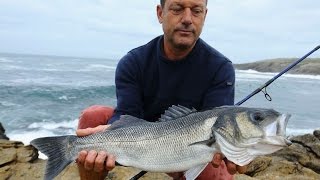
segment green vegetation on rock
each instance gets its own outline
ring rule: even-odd
[[[281,71],[291,64],[297,60],[297,58],[278,58],[280,59],[276,59],[264,60],[250,63],[238,64],[234,64],[234,67],[239,70],[248,70],[250,69],[255,70],[261,72],[279,72]],[[308,58],[298,64],[287,73],[292,74],[301,74],[316,75],[320,75],[320,58]]]

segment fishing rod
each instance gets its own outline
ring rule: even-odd
[[[309,56],[319,49],[320,49],[320,45],[318,45],[318,46],[308,53],[288,66],[283,70],[275,76],[260,87],[255,90],[250,94],[246,97],[234,105],[238,106],[242,104],[258,93],[262,91],[264,93],[265,97],[268,101],[270,101],[272,100],[270,95],[267,93],[266,88],[273,82],[285,73],[304,60]],[[147,173],[147,171],[141,171],[130,179],[131,180],[137,180]]]
[[[238,106],[242,104],[249,99],[258,93],[262,91],[264,94],[267,100],[271,101],[271,96],[267,93],[266,88],[273,82],[285,73],[304,60],[313,53],[319,49],[320,49],[320,45],[318,45],[318,46],[308,53],[299,59],[294,62],[279,73],[275,76],[260,87],[258,88],[246,97],[234,105],[238,105]]]

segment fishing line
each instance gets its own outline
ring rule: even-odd
[[[265,97],[268,101],[272,101],[272,100],[271,96],[267,93],[267,87],[273,82],[285,73],[304,60],[313,53],[319,49],[320,49],[320,45],[318,45],[318,46],[308,53],[299,59],[288,66],[278,74],[264,84],[260,87],[255,90],[250,94],[246,97],[237,103],[235,105],[239,106],[245,102],[258,93],[262,91],[263,92]],[[141,171],[130,179],[131,180],[137,180],[147,173],[147,171]]]

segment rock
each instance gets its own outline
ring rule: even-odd
[[[313,133],[313,135],[319,139],[320,141],[320,130],[315,130]]]
[[[26,179],[38,180],[42,180],[44,177],[44,173],[46,161],[39,159],[31,163],[17,163],[11,166],[10,171],[11,172],[9,178],[9,179],[16,180],[23,179],[28,180]],[[1,174],[0,175],[0,179],[2,179]]]
[[[31,162],[38,158],[38,152],[33,146],[29,145],[28,146],[24,146],[17,149],[17,161],[20,162]]]
[[[9,140],[9,139],[5,134],[5,130],[0,121],[0,139],[4,139]]]
[[[307,135],[297,136],[290,139],[293,143],[292,145],[277,152],[272,155],[277,156],[285,159],[292,162],[296,162],[307,168],[308,168],[318,173],[320,173],[320,140],[314,136],[310,134],[305,134]]]
[[[15,148],[7,148],[3,149],[0,149],[0,167],[1,167],[5,165],[15,161],[17,156],[16,153],[16,152]]]
[[[320,175],[313,171],[309,169],[304,167],[298,163],[290,162],[286,160],[282,160],[280,161],[274,161],[263,171],[257,172],[253,177],[260,179],[277,179],[281,180],[285,177],[287,179],[307,179],[305,178],[312,179],[320,179]]]
[[[234,179],[248,179],[248,180],[252,177],[258,179],[266,180],[273,179],[278,180],[291,179],[295,180],[306,179],[320,179],[320,140],[316,136],[309,134],[305,134],[307,135],[296,136],[289,139],[294,143],[292,145],[279,151],[272,154],[273,155],[259,157],[257,158],[249,164],[246,174],[248,177],[244,175],[236,175]]]
[[[238,64],[234,64],[234,67],[239,70],[248,70],[250,69],[255,70],[261,72],[280,72],[287,67],[297,60],[297,58],[282,58],[278,59],[273,59],[258,61],[250,63]],[[307,58],[306,60],[301,62],[291,69],[288,73],[293,74],[305,74],[316,75],[320,75],[320,58]]]
[[[264,157],[259,157],[257,158],[248,165],[246,173],[247,175],[252,176],[257,173],[263,171],[271,164],[272,158],[273,157],[269,157],[263,156]]]
[[[1,139],[0,142],[0,179],[43,179],[44,169],[45,165],[45,161],[38,159],[38,151],[34,147],[30,146],[24,146],[23,142],[16,141],[12,141]]]
[[[118,167],[118,166],[113,169],[113,170],[109,172],[107,177],[104,179],[109,180],[129,179],[138,173],[140,172],[140,170],[135,168],[129,167]],[[65,180],[69,179],[71,180],[80,178],[79,177],[79,175],[77,165],[74,163],[72,163],[63,171],[58,175],[56,179],[59,180]],[[167,175],[168,174],[162,173],[153,173],[149,172],[140,178],[140,180],[171,180],[172,178]]]

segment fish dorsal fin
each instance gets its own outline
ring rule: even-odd
[[[118,128],[128,127],[144,124],[144,123],[148,123],[148,122],[142,119],[140,119],[136,117],[129,115],[121,115],[119,120],[118,120],[113,123],[112,124],[108,129],[109,130],[120,129]]]
[[[163,113],[159,119],[160,122],[168,121],[179,118],[179,117],[183,117],[194,112],[196,112],[196,109],[190,109],[181,105],[175,106],[177,105],[174,105],[170,107],[166,110],[164,114]]]

